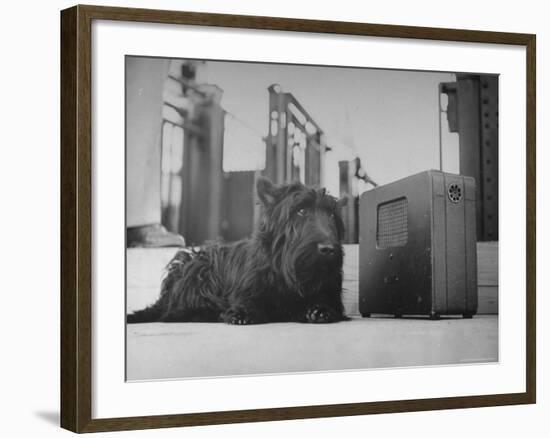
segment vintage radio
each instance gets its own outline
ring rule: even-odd
[[[477,265],[476,242],[475,183],[474,178],[429,170],[368,191],[361,195],[359,217],[360,223],[359,278],[359,310],[364,317],[372,314],[411,315],[427,315],[436,320],[441,315],[462,315],[467,319],[477,312]]]

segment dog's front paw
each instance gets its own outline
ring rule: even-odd
[[[242,308],[235,309],[229,309],[222,314],[220,318],[224,322],[234,325],[244,325],[257,324],[261,322],[257,315],[252,312]]]
[[[305,317],[307,322],[312,323],[329,323],[341,320],[341,318],[336,311],[329,307],[324,305],[313,305],[306,310]]]

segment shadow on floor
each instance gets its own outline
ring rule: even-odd
[[[60,424],[60,415],[58,411],[39,411],[34,414],[39,418],[45,422],[55,426],[59,426]]]

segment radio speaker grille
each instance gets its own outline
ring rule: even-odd
[[[408,229],[407,202],[407,198],[401,198],[379,205],[377,215],[377,246],[381,249],[404,246],[408,240]]]

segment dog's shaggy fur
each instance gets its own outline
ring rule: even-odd
[[[257,183],[257,192],[263,208],[259,228],[252,238],[225,245],[217,243],[207,245],[199,250],[180,250],[167,267],[167,273],[162,283],[160,298],[152,306],[127,316],[128,323],[151,322],[222,321],[232,324],[250,324],[281,321],[327,323],[346,319],[341,301],[343,252],[341,241],[344,231],[339,202],[323,189],[311,189],[299,183],[277,186],[262,177]]]

